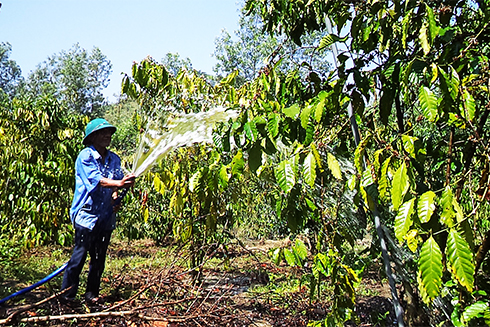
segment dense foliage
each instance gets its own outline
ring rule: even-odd
[[[355,319],[356,288],[370,260],[379,258],[386,239],[390,252],[387,273],[394,268],[398,288],[405,311],[404,321],[410,324],[452,324],[459,326],[490,323],[488,252],[490,248],[489,185],[488,115],[490,111],[488,42],[490,14],[489,1],[331,1],[247,0],[244,10],[254,19],[260,16],[263,31],[301,46],[315,47],[310,56],[325,65],[282,65],[284,60],[271,54],[260,69],[247,69],[246,52],[257,46],[257,33],[243,21],[243,39],[251,42],[239,53],[225,34],[217,51],[223,64],[216,69],[228,75],[217,82],[191,69],[190,62],[167,56],[165,66],[148,57],[135,65],[122,82],[123,99],[106,113],[120,129],[113,143],[129,163],[132,149],[150,120],[167,129],[166,121],[182,113],[207,112],[218,106],[237,111],[239,116],[215,127],[213,144],[199,144],[175,150],[138,180],[138,188],[128,195],[126,207],[121,215],[120,232],[129,238],[149,236],[161,243],[171,238],[192,252],[190,265],[197,272],[207,253],[207,245],[222,246],[238,226],[266,226],[268,236],[290,236],[292,244],[272,251],[271,259],[277,263],[284,261],[301,271],[309,286],[312,301],[327,289],[335,293],[325,320],[311,323],[316,326],[336,326]],[[52,238],[62,243],[68,239],[67,210],[71,196],[73,161],[80,147],[81,132],[87,119],[71,113],[92,111],[87,103],[76,110],[65,103],[39,92],[32,100],[3,97],[0,125],[0,146],[3,169],[0,215],[3,236],[10,229],[30,246]],[[357,252],[358,244],[375,226],[379,240],[367,246],[368,260]],[[325,71],[329,48],[337,68],[332,72]],[[61,57],[67,60],[82,54],[78,49]],[[70,65],[76,73],[86,66]],[[447,315],[433,315],[434,309],[443,311]],[[241,74],[233,68],[246,69],[248,74]],[[93,59],[107,63],[104,55]]]
[[[16,99],[2,107],[0,115],[0,161],[3,168],[1,172],[0,215],[0,223],[2,227],[2,234],[19,237],[26,246],[30,247],[54,240],[62,244],[69,244],[72,237],[69,223],[68,212],[71,202],[75,159],[81,147],[80,143],[81,131],[87,120],[75,115],[67,116],[62,114],[61,105],[52,97],[43,97],[32,101]]]

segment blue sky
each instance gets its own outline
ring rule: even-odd
[[[114,100],[113,93],[119,94],[122,72],[130,73],[132,61],[140,61],[148,55],[159,61],[168,53],[179,53],[182,58],[190,58],[195,69],[211,73],[216,61],[211,55],[214,51],[214,40],[225,28],[231,35],[238,28],[239,6],[236,0],[102,0],[0,0],[2,4],[0,11],[0,42],[9,42],[12,47],[11,59],[16,61],[25,76],[48,57],[63,50],[67,50],[77,43],[89,51],[98,46],[113,64],[110,86],[104,92],[110,101]]]

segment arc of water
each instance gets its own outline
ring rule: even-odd
[[[136,177],[143,174],[172,150],[179,147],[191,145],[197,143],[212,143],[212,132],[216,123],[221,122],[225,122],[238,116],[238,112],[234,110],[228,110],[224,107],[216,107],[204,112],[194,113],[178,115],[167,122],[166,126],[159,126],[154,122],[149,123],[147,129],[142,137],[134,159],[132,170]]]

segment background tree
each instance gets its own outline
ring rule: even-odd
[[[179,72],[183,69],[190,71],[193,69],[191,60],[188,58],[182,58],[179,53],[167,53],[162,59],[161,61],[168,71],[168,72],[174,76],[177,76]]]
[[[79,44],[75,44],[70,50],[61,52],[50,57],[36,68],[29,76],[27,80],[26,91],[30,96],[35,97],[48,94],[57,97],[70,113],[86,114],[91,117],[102,116],[106,108],[107,103],[101,91],[108,85],[112,67],[110,60],[96,47],[90,52],[80,47]]]
[[[13,60],[9,59],[12,48],[9,43],[2,42],[0,45],[0,89],[6,94],[11,97],[16,93],[18,85],[22,80],[21,73],[21,69],[19,65]]]
[[[235,38],[225,30],[216,38],[214,56],[217,60],[217,64],[213,68],[215,73],[222,76],[226,76],[236,70],[240,71],[236,81],[240,85],[257,77],[260,71],[270,63],[281,61],[277,69],[285,73],[299,71],[301,75],[306,76],[313,72],[318,75],[323,76],[330,70],[330,65],[325,52],[316,53],[317,45],[321,37],[321,33],[313,32],[302,36],[302,46],[298,46],[282,35],[268,35],[263,33],[264,26],[258,15],[247,16],[242,14],[239,18],[239,29],[234,32]]]

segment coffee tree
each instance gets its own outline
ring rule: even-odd
[[[339,62],[336,81],[342,87],[329,99],[334,103],[351,107],[359,124],[361,140],[355,151],[354,161],[358,174],[354,185],[371,211],[378,205],[400,245],[413,251],[416,267],[408,278],[418,283],[418,296],[430,307],[436,297],[454,301],[452,324],[459,325],[490,321],[487,293],[478,291],[487,288],[486,275],[481,270],[489,248],[489,226],[487,218],[488,164],[487,136],[489,92],[488,55],[489,1],[395,1],[335,2],[309,1],[249,0],[246,6],[247,11],[261,13],[268,33],[285,33],[297,42],[305,31],[324,30],[330,33],[319,42],[319,48],[338,44],[340,51],[335,59]],[[335,32],[329,29],[329,24],[333,25]]]

